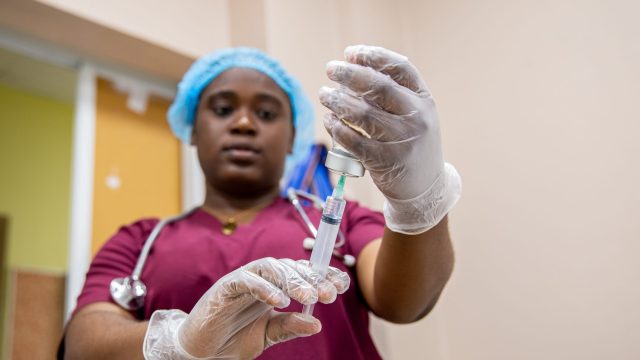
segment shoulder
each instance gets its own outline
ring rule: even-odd
[[[371,220],[375,222],[382,222],[384,225],[384,217],[380,211],[373,210],[367,207],[362,205],[358,201],[347,200],[343,217],[350,221],[367,220],[367,219]]]
[[[155,226],[159,223],[160,219],[158,218],[144,218],[136,221],[130,224],[124,225],[119,228],[114,237],[121,237],[136,238],[143,237],[151,232]]]
[[[343,217],[347,240],[351,250],[351,254],[357,258],[364,247],[373,241],[382,237],[384,233],[384,227],[385,223],[383,214],[379,211],[375,211],[354,201],[347,201],[347,203]]]
[[[145,241],[159,221],[157,218],[144,218],[136,221],[130,224],[121,226],[103,245],[96,255],[98,257],[105,254],[116,252],[120,254],[124,252],[131,252],[138,253],[143,245]]]

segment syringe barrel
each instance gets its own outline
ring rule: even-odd
[[[323,278],[326,274],[333,252],[340,224],[346,203],[344,199],[329,196],[326,201],[318,231],[310,260],[313,269],[319,273]]]

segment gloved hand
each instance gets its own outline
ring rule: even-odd
[[[252,262],[222,277],[203,295],[189,315],[179,310],[159,310],[154,312],[149,323],[143,346],[145,359],[253,359],[272,345],[299,337],[313,335],[321,330],[321,323],[313,317],[297,313],[275,312],[274,308],[288,307],[291,297],[304,305],[317,302],[330,303],[348,289],[350,280],[347,274],[335,268],[330,268],[325,279],[311,270],[308,261],[295,261],[288,259],[263,258]]]
[[[357,157],[369,171],[374,182],[386,198],[384,209],[386,224],[393,231],[408,234],[416,234],[426,231],[441,221],[458,200],[461,190],[461,180],[454,167],[444,162],[442,154],[439,123],[434,101],[429,90],[414,65],[404,56],[380,47],[360,45],[347,47],[344,53],[346,61],[330,61],[327,66],[327,76],[342,85],[337,89],[323,87],[320,91],[320,102],[334,113],[325,118],[325,127],[333,138]]]

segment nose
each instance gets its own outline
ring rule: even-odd
[[[239,135],[255,135],[257,132],[257,128],[255,122],[251,119],[249,115],[246,111],[242,111],[239,115],[233,122],[231,128],[231,133]]]

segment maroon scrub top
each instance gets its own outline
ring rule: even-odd
[[[220,220],[198,208],[185,218],[165,226],[154,243],[140,278],[146,284],[147,292],[143,308],[132,313],[136,318],[148,320],[156,309],[178,309],[189,313],[201,296],[222,276],[254,260],[266,257],[300,259],[308,259],[311,252],[303,249],[303,239],[311,235],[293,206],[286,199],[278,198],[274,203],[262,210],[250,224],[241,225],[230,235],[222,235]],[[323,328],[319,334],[275,345],[264,352],[258,359],[380,359],[369,333],[368,309],[359,290],[355,268],[348,268],[333,256],[330,265],[348,272],[351,278],[351,287],[332,304],[317,304],[313,314],[322,322]],[[146,219],[121,228],[99,251],[92,262],[82,291],[78,299],[76,311],[89,304],[97,302],[113,302],[108,288],[112,279],[131,275],[144,243],[158,220]],[[346,243],[339,251],[357,257],[366,244],[383,236],[384,220],[383,215],[348,201],[340,228],[346,237]],[[305,209],[313,224],[319,225],[321,212],[308,205]],[[291,305],[282,311],[301,311],[302,306],[293,300]]]

